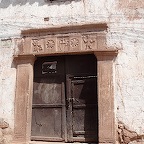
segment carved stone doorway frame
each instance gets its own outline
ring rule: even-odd
[[[106,34],[107,24],[91,24],[89,25],[79,25],[75,26],[59,27],[44,29],[35,29],[23,31],[22,32],[23,37],[20,42],[18,46],[19,50],[17,54],[15,54],[15,60],[17,67],[16,93],[15,98],[15,103],[14,126],[14,133],[13,144],[27,144],[30,142],[31,132],[31,123],[32,107],[33,85],[33,65],[35,60],[37,56],[59,55],[66,54],[83,54],[92,53],[96,56],[97,60],[98,90],[98,104],[99,134],[99,143],[115,143],[116,141],[115,121],[114,108],[114,61],[117,54],[118,50],[114,48],[107,48],[106,43]]]

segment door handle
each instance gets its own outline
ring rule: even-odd
[[[68,101],[71,102],[78,102],[79,104],[79,100],[75,98],[68,98]]]
[[[70,106],[70,103],[74,101],[76,99],[72,98],[68,98],[67,101],[67,108],[71,107]]]
[[[72,102],[76,99],[72,98],[68,98],[69,103],[70,102]]]
[[[80,103],[79,100],[78,100],[75,98],[68,98],[67,101],[67,108],[71,107],[70,106],[70,103],[74,103],[75,102]]]

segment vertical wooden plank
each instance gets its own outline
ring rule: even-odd
[[[68,104],[67,109],[67,135],[68,133],[67,137],[68,135],[68,140],[69,142],[73,142],[73,138],[72,125],[72,102],[71,97],[72,99],[71,94],[71,82],[70,75],[67,75],[66,78],[66,83],[67,97],[67,106]]]
[[[65,142],[69,141],[67,139],[67,126],[66,122],[67,124],[66,119],[66,103],[65,90],[65,84],[66,83],[62,82],[62,105],[63,103],[62,110],[62,136],[65,140]]]

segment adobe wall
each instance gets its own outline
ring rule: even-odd
[[[107,39],[106,43],[108,47],[116,47],[120,50],[118,55],[114,64],[115,66],[114,82],[115,86],[115,114],[116,120],[115,124],[117,124],[120,141],[133,141],[130,143],[139,143],[135,141],[143,138],[144,132],[144,108],[143,104],[144,98],[144,49],[144,0],[130,0],[126,2],[125,0],[98,0],[100,1],[92,0],[59,0],[51,2],[47,0],[0,0],[0,49],[0,98],[0,125],[6,122],[8,126],[0,128],[0,143],[5,144],[10,143],[12,138],[14,126],[14,100],[15,96],[16,74],[15,64],[13,62],[13,56],[21,39],[21,31],[33,28],[43,28],[56,26],[92,23],[105,23],[109,26],[106,35]]]

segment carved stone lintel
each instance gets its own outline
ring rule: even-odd
[[[38,55],[42,55],[58,53],[62,53],[79,52],[81,49],[81,51],[86,52],[103,51],[107,50],[106,43],[105,33],[93,32],[88,32],[82,33],[78,32],[80,33],[59,34],[43,36],[27,37],[22,40],[24,41],[20,48],[19,49],[18,55],[27,55],[31,54]],[[23,49],[22,47],[23,45]]]

